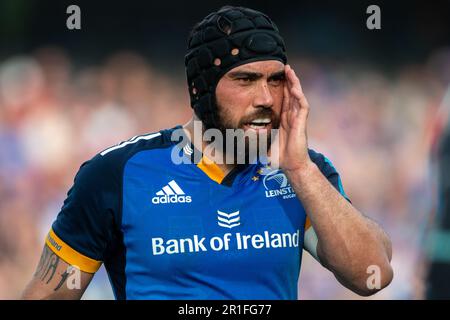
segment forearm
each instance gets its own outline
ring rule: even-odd
[[[291,184],[309,217],[318,239],[318,254],[322,264],[334,273],[340,282],[360,294],[365,294],[366,282],[368,277],[367,268],[373,265],[379,267],[381,279],[381,287],[387,286],[392,278],[392,270],[389,263],[391,256],[391,245],[389,239],[383,231],[377,224],[365,217],[348,202],[328,181],[313,162],[309,162],[302,170],[286,171]]]
[[[55,255],[45,244],[36,272],[22,294],[21,299],[32,300],[55,299],[59,300],[68,299],[80,299],[92,278],[93,274],[86,273],[75,269]]]

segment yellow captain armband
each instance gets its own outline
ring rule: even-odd
[[[67,263],[74,266],[77,266],[81,271],[89,273],[95,273],[100,267],[102,263],[101,261],[97,261],[82,254],[73,249],[56,235],[51,228],[47,235],[46,240],[46,245],[59,257]]]

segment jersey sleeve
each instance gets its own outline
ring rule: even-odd
[[[309,155],[311,159],[318,167],[322,173],[327,179],[336,189],[339,193],[351,203],[344,190],[341,179],[339,174],[329,159],[322,154],[316,152],[310,149],[309,150]],[[316,249],[318,240],[315,232],[312,227],[311,222],[308,216],[306,218],[304,230],[304,248],[317,260],[319,260]]]
[[[340,194],[350,202],[351,202],[347,196],[344,190],[340,176],[336,169],[333,165],[331,161],[322,154],[316,152],[310,149],[309,151],[309,155],[311,159],[318,167],[322,173],[334,187],[338,190]]]
[[[68,193],[63,205],[46,238],[46,243],[53,252],[66,262],[77,267],[84,272],[95,273],[101,265],[114,238],[115,227],[118,223],[120,196],[120,176],[102,156],[98,155],[81,166]]]

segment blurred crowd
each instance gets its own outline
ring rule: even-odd
[[[32,275],[39,259],[46,235],[63,202],[80,164],[107,147],[136,135],[151,132],[185,123],[192,116],[183,70],[159,70],[157,61],[150,61],[135,52],[116,52],[97,65],[79,65],[64,51],[55,47],[45,47],[25,56],[13,56],[0,61],[0,299],[17,299]],[[424,64],[404,66],[388,71],[364,64],[317,60],[306,57],[290,57],[290,63],[298,73],[311,106],[309,125],[310,147],[325,154],[339,171],[347,194],[356,207],[383,226],[393,241],[394,282],[386,289],[373,297],[381,299],[419,299],[423,297],[423,237],[434,203],[434,185],[429,172],[428,158],[435,117],[450,80],[450,48],[443,48],[434,52]],[[299,299],[332,298],[352,299],[357,297],[339,284],[329,272],[304,252],[299,288]],[[113,298],[105,271],[100,270],[84,297],[88,299]]]

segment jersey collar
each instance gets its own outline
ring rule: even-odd
[[[193,164],[205,174],[212,180],[219,184],[227,186],[232,186],[232,185],[239,173],[249,166],[242,164],[236,166],[227,174],[212,160],[205,156],[202,151],[198,150],[194,145],[190,139],[184,134],[183,139],[186,143],[182,145],[183,155],[187,157],[190,161]],[[179,125],[173,129],[179,129],[183,127]]]

